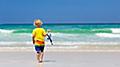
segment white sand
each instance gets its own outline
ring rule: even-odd
[[[35,58],[34,53],[35,52],[1,52],[0,55],[0,67],[27,67],[25,66],[30,67],[120,67],[120,53],[118,52],[108,52],[110,53],[104,52],[47,52],[45,53],[44,62],[40,64],[38,64]]]
[[[107,46],[109,45],[105,46],[106,45],[102,46],[94,45],[91,46],[87,45],[85,46],[77,46],[71,47],[73,46],[68,47],[58,46],[60,47],[56,46],[50,46],[45,48],[45,53],[44,62],[40,64],[36,62],[35,54],[33,50],[33,47],[26,47],[28,48],[20,47],[0,47],[0,67],[27,67],[25,66],[30,67],[120,67],[120,47],[119,45]]]

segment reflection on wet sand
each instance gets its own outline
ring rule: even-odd
[[[54,60],[45,60],[41,63],[39,63],[38,62],[37,67],[44,67],[44,63],[51,62],[57,62]]]
[[[43,63],[39,63],[38,62],[37,67],[44,67],[44,63],[42,62]]]

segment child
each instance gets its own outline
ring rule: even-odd
[[[32,35],[32,39],[34,46],[35,44],[35,49],[37,53],[36,55],[37,57],[38,62],[41,63],[43,60],[44,51],[45,43],[44,39],[47,34],[46,33],[44,29],[42,28],[40,28],[42,24],[42,21],[38,19],[34,21],[34,25],[37,27],[33,30]]]
[[[47,33],[48,38],[46,39],[50,40],[51,45],[53,45],[53,43],[51,38],[52,34],[51,36],[51,30],[49,29],[48,28]]]

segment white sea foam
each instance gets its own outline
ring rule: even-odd
[[[61,36],[68,35],[70,34],[60,33],[51,33],[53,37],[54,36],[59,36],[57,35]]]
[[[120,33],[120,28],[111,28],[113,34],[114,33]]]
[[[53,42],[54,46],[58,46],[57,47],[61,46],[65,47],[66,46],[73,46],[86,45],[118,45],[120,43],[116,42]],[[20,47],[24,46],[22,47],[28,46],[26,47],[30,46],[29,47],[33,46],[32,42],[28,42],[30,41],[26,42],[0,42],[0,46],[10,46],[19,47],[22,46]],[[45,42],[45,45],[49,45],[48,46],[52,44],[49,42]]]
[[[10,33],[14,32],[14,30],[10,30],[0,29],[0,33]]]
[[[107,33],[97,33],[96,35],[100,37],[104,37],[115,38],[120,38],[120,34]]]
[[[59,37],[68,36],[79,36],[79,34],[74,34],[76,35],[69,33],[70,34],[66,33],[52,33],[52,36],[61,36]]]
[[[120,43],[117,42],[56,42],[53,44],[58,45],[64,45],[75,46],[78,45],[76,46],[83,45],[116,45]]]
[[[17,44],[15,45],[20,44],[31,44],[33,43],[29,41],[25,42],[6,42],[2,41],[1,43],[0,41],[0,45],[14,45]]]

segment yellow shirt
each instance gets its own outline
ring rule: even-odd
[[[46,33],[44,29],[42,28],[35,28],[32,33],[32,35],[36,36],[35,37],[35,41],[38,41],[36,40],[44,42],[44,40]],[[41,45],[39,44],[35,42],[35,45]]]

